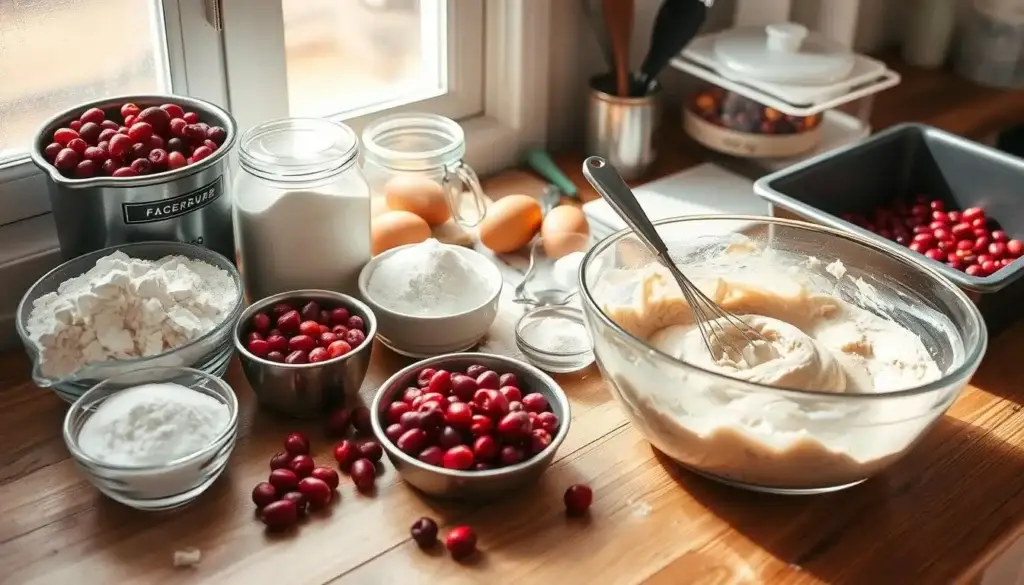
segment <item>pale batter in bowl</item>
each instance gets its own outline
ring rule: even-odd
[[[713,340],[710,354],[676,282],[660,263],[637,269],[608,271],[594,295],[606,315],[624,330],[656,350],[700,369],[688,370],[629,353],[620,343],[610,358],[607,351],[601,365],[613,379],[613,391],[630,412],[633,422],[658,448],[697,470],[740,483],[796,490],[855,483],[873,474],[904,453],[935,418],[921,415],[947,406],[953,395],[900,397],[873,403],[844,401],[842,395],[888,393],[918,387],[939,379],[943,373],[919,336],[890,318],[862,307],[885,306],[886,300],[872,286],[847,276],[841,264],[824,265],[814,259],[787,263],[783,257],[740,246],[718,259],[712,275],[695,278],[697,284],[709,297],[762,333],[766,341],[723,340],[743,349],[738,356]],[[759,392],[739,387],[729,379],[795,391],[790,393]],[[861,296],[857,304],[844,299],[839,284]]]

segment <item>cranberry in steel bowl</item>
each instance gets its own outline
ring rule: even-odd
[[[256,301],[243,312],[235,327],[234,342],[238,350],[243,371],[262,405],[278,412],[295,417],[314,417],[329,413],[356,395],[369,367],[373,341],[377,331],[377,319],[368,306],[351,296],[327,290],[307,289],[285,292]]]

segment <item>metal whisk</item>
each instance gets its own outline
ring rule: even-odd
[[[764,336],[737,316],[725,310],[707,296],[682,273],[672,260],[665,243],[639,204],[635,196],[613,166],[600,157],[591,155],[583,163],[583,173],[585,177],[672,275],[678,284],[690,308],[706,347],[713,357],[718,357],[712,347],[718,347],[729,357],[742,354],[742,347],[735,344],[741,339],[749,343],[756,340],[765,340]]]

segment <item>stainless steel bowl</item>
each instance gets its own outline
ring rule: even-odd
[[[498,355],[479,353],[452,353],[419,361],[397,372],[380,387],[370,407],[372,427],[390,461],[408,484],[431,496],[456,499],[490,499],[536,481],[551,463],[557,450],[567,435],[570,424],[571,412],[567,397],[555,380],[535,367],[515,359]],[[472,364],[479,364],[500,373],[514,373],[524,394],[531,392],[541,393],[547,398],[552,411],[562,422],[550,445],[541,453],[516,465],[491,470],[473,471],[460,471],[429,465],[399,450],[385,435],[383,418],[394,399],[409,386],[416,386],[417,372],[424,368],[445,369],[451,371],[463,371]]]
[[[230,197],[224,196],[228,187],[227,156],[236,140],[237,126],[233,118],[224,110],[206,101],[175,95],[132,95],[100,99],[78,105],[55,115],[41,125],[34,139],[31,154],[32,161],[49,176],[48,188],[63,258],[68,259],[109,246],[137,241],[167,240],[191,243],[212,249],[230,258],[234,257],[234,248]],[[52,140],[53,132],[75,120],[87,109],[95,107],[112,116],[127,101],[143,108],[172,102],[198,114],[201,122],[223,127],[227,133],[224,143],[209,157],[197,163],[174,170],[136,177],[117,177],[101,176],[85,179],[66,178],[41,153]]]
[[[317,417],[345,404],[348,399],[356,396],[369,367],[373,342],[377,332],[377,321],[372,311],[365,304],[351,296],[327,290],[305,289],[276,294],[257,301],[247,308],[236,323],[233,336],[244,374],[261,404],[275,411],[292,416],[306,418]],[[366,340],[345,356],[317,363],[303,364],[289,364],[270,361],[253,355],[245,346],[244,337],[252,317],[258,312],[270,309],[275,304],[285,302],[299,307],[310,300],[328,307],[345,307],[353,315],[361,317],[366,325]]]

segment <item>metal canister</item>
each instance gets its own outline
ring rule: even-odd
[[[586,154],[600,156],[612,164],[625,180],[633,180],[642,176],[654,161],[656,154],[654,139],[654,132],[658,124],[659,109],[658,104],[659,91],[636,97],[622,97],[615,95],[611,75],[603,74],[591,78],[586,131]]]
[[[233,118],[224,110],[208,102],[183,96],[135,95],[108,98],[78,105],[54,116],[41,126],[33,142],[31,159],[48,177],[48,189],[62,254],[67,259],[110,246],[141,241],[179,241],[203,246],[231,258],[235,257],[231,202],[228,192],[228,155],[237,138],[237,127]],[[213,154],[198,162],[170,171],[133,177],[101,176],[79,179],[63,176],[41,153],[51,141],[54,131],[67,125],[87,109],[96,107],[104,111],[109,119],[118,114],[121,104],[134,103],[142,109],[171,102],[197,114],[202,123],[224,127],[226,139]]]

